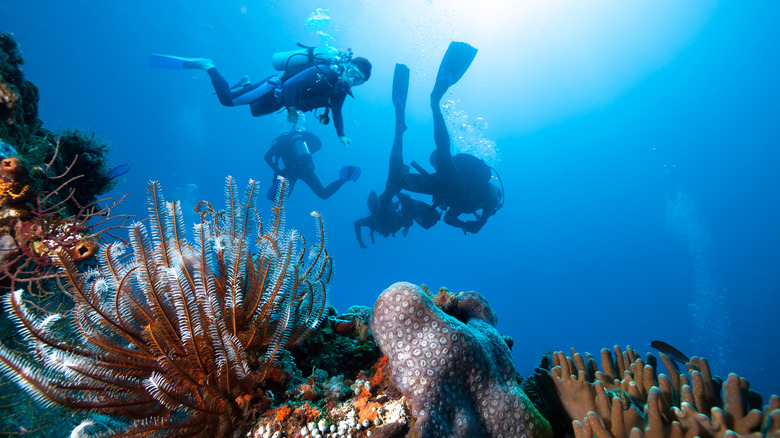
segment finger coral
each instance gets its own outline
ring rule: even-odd
[[[657,374],[657,359],[649,353],[644,361],[630,346],[624,351],[614,346],[615,357],[607,348],[601,351],[601,371],[597,367],[595,358],[587,353],[583,356],[572,349],[572,357],[556,351],[553,356],[553,366],[546,374],[554,384],[561,402],[572,421],[574,435],[578,438],[595,436],[600,438],[621,437],[639,438],[645,436],[654,438],[700,436],[708,437],[767,436],[780,436],[780,399],[775,394],[761,412],[761,398],[757,393],[750,391],[748,381],[730,373],[725,383],[712,376],[706,359],[693,357],[686,364],[688,375],[681,373],[674,361],[663,353],[659,354],[668,374]]]
[[[519,387],[515,379],[515,371],[509,348],[495,327],[497,318],[485,299],[474,291],[460,296],[459,319],[448,315],[434,305],[433,300],[420,288],[409,283],[395,283],[382,293],[374,306],[370,323],[377,344],[389,360],[392,370],[392,380],[409,401],[415,421],[411,436],[428,437],[552,437],[550,425],[538,412]]]
[[[255,208],[256,184],[251,180],[241,199],[233,179],[227,178],[225,211],[218,212],[209,203],[199,203],[200,223],[195,225],[192,241],[186,237],[180,204],[164,202],[157,182],[148,184],[149,224],[135,223],[129,229],[132,256],[126,256],[120,243],[103,246],[98,253],[99,270],[81,273],[64,249],[57,254],[75,304],[71,315],[39,315],[19,290],[4,297],[5,306],[34,351],[29,360],[0,345],[0,368],[41,402],[131,419],[123,430],[107,431],[87,422],[78,427],[78,433],[97,432],[103,436],[233,436],[233,419],[272,371],[278,354],[303,338],[321,322],[333,265],[324,246],[324,222],[314,213],[319,239],[308,249],[301,235],[284,227],[285,183],[281,183],[269,226],[264,227]]]

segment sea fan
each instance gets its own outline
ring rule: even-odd
[[[326,250],[323,220],[314,212],[319,241],[307,250],[303,237],[296,230],[284,230],[285,183],[283,178],[275,201],[271,223],[265,230],[255,207],[256,183],[250,180],[241,201],[233,178],[226,178],[226,209],[219,212],[205,201],[197,205],[200,218],[191,241],[187,239],[179,203],[165,203],[157,181],[148,184],[149,220],[148,227],[139,222],[130,227],[131,256],[124,256],[119,244],[106,245],[99,253],[99,272],[82,273],[63,250],[57,255],[75,304],[71,315],[43,315],[28,304],[21,290],[4,297],[5,305],[32,349],[30,361],[0,345],[0,367],[39,401],[132,419],[123,431],[100,431],[103,436],[229,436],[238,396],[252,395],[274,365],[278,353],[301,340],[322,321],[333,264]],[[98,426],[79,426],[79,433]]]

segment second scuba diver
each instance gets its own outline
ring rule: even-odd
[[[273,201],[278,183],[277,176],[282,176],[289,181],[289,192],[291,193],[298,179],[303,180],[320,199],[327,199],[343,186],[347,181],[356,181],[361,173],[360,168],[355,166],[345,166],[341,168],[339,178],[326,186],[323,186],[316,174],[312,154],[320,150],[323,144],[321,140],[314,134],[308,131],[299,130],[294,128],[291,132],[282,134],[274,140],[263,158],[274,171],[273,184],[267,193],[267,198]]]

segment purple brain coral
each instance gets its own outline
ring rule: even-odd
[[[412,436],[427,437],[552,437],[550,424],[543,418],[521,390],[514,377],[515,371],[509,348],[495,326],[497,319],[484,298],[475,292],[462,293],[460,306],[462,322],[437,308],[430,297],[416,285],[400,282],[392,285],[381,294],[373,309],[370,325],[376,341],[382,352],[387,355],[392,369],[392,379],[410,403],[415,422],[412,426]]]

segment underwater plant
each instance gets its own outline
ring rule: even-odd
[[[318,231],[317,242],[309,248],[299,232],[285,229],[286,182],[281,178],[270,225],[264,228],[255,206],[256,184],[251,179],[241,200],[233,178],[226,178],[226,210],[218,212],[208,202],[199,202],[200,223],[195,224],[193,240],[187,239],[179,202],[165,203],[158,182],[148,183],[149,224],[135,223],[128,228],[132,255],[123,255],[125,248],[120,242],[102,246],[98,254],[99,269],[81,273],[65,250],[56,253],[75,304],[70,315],[42,314],[18,291],[4,297],[6,309],[31,347],[31,358],[22,357],[0,344],[0,367],[37,400],[132,420],[121,430],[99,430],[99,436],[232,436],[234,417],[274,369],[279,352],[296,344],[322,322],[333,265],[325,247],[324,222],[317,212],[313,212]],[[85,421],[74,432],[82,433],[101,427]]]

